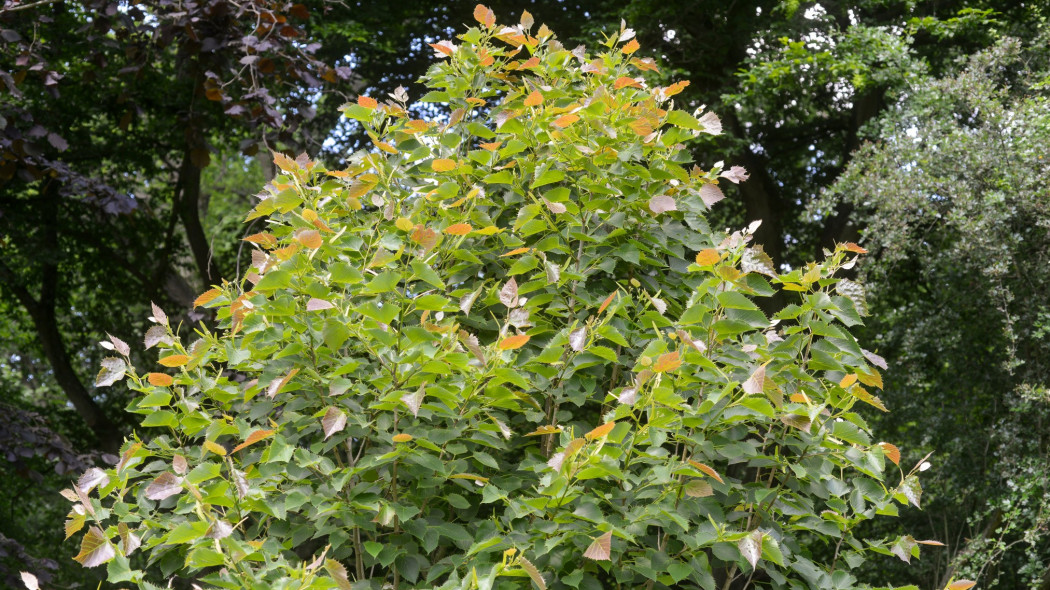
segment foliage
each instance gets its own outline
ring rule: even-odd
[[[217,310],[220,328],[185,342],[161,308],[154,306],[145,346],[158,348],[161,368],[135,369],[129,345],[114,337],[96,382],[105,387],[126,379],[148,437],[127,442],[115,469],[89,469],[66,495],[74,505],[65,530],[80,539],[83,566],[106,566],[110,580],[152,588],[161,576],[221,587],[575,587],[698,587],[862,588],[850,571],[876,554],[917,557],[920,543],[908,536],[881,541],[856,535],[859,524],[921,500],[917,469],[899,469],[899,449],[873,440],[861,411],[886,408],[872,390],[881,387],[883,360],[859,346],[848,330],[862,322],[863,287],[836,274],[855,265],[858,245],[840,245],[824,261],[781,275],[751,238],[756,226],[728,235],[710,231],[704,215],[723,195],[719,185],[747,180],[743,168],[690,166],[683,142],[721,132],[716,115],[677,109],[673,98],[687,83],[650,87],[640,75],[655,67],[626,28],[609,37],[599,55],[567,50],[526,12],[516,27],[496,26],[494,13],[479,4],[475,26],[455,40],[431,44],[442,61],[430,68],[424,102],[447,104],[450,112],[438,120],[410,119],[403,92],[382,102],[364,95],[343,111],[367,129],[374,149],[354,153],[343,170],[275,154],[280,171],[247,219],[267,218],[268,230],[251,235],[253,270],[204,293],[194,303]],[[796,301],[770,318],[756,304],[780,292]]]
[[[1050,201],[1045,185],[1048,172],[1045,147],[1050,138],[1045,80],[1050,68],[1044,34],[1027,44],[1009,38],[967,59],[960,73],[938,79],[919,79],[880,124],[880,142],[866,146],[826,196],[825,207],[841,202],[851,203],[867,228],[865,245],[876,254],[862,275],[876,287],[870,302],[875,319],[868,331],[899,369],[887,381],[886,402],[901,411],[878,420],[878,427],[916,449],[937,450],[926,509],[929,517],[909,522],[913,530],[938,531],[948,545],[946,556],[924,575],[932,586],[956,570],[998,587],[1045,587],[1050,545],[1047,523],[1047,441],[1044,435],[1048,412],[1046,389],[1050,379],[1050,362],[1045,294],[1050,284]]]

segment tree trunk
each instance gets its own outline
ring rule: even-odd
[[[52,181],[43,188],[41,199],[44,242],[43,247],[50,252],[42,269],[39,298],[35,298],[20,282],[18,276],[0,261],[0,277],[31,317],[43,351],[52,369],[55,379],[75,409],[96,436],[101,449],[107,452],[118,453],[122,440],[122,435],[114,424],[96,403],[74,370],[59,328],[56,313],[58,299],[60,246],[58,240],[58,220],[60,203],[57,184]]]
[[[195,141],[191,139],[185,151],[179,175],[180,193],[176,204],[196,266],[205,288],[220,282],[222,275],[212,255],[212,251],[200,219],[201,180],[200,154],[206,154],[202,141],[199,146],[194,146]],[[196,163],[194,153],[198,154]]]

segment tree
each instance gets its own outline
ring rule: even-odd
[[[875,254],[861,273],[875,288],[869,303],[875,320],[866,330],[898,368],[887,381],[886,402],[897,411],[876,422],[880,430],[917,448],[936,452],[925,518],[903,521],[928,535],[937,530],[949,547],[924,575],[929,584],[939,583],[959,571],[991,586],[1045,588],[1049,585],[1046,493],[1048,489],[1045,430],[1050,369],[1045,294],[1050,282],[1045,258],[1050,250],[1050,201],[1047,197],[1045,147],[1050,133],[1045,86],[1049,69],[1043,32],[1028,44],[1010,37],[970,57],[957,75],[917,79],[903,100],[879,122],[879,142],[866,145],[826,196],[823,205],[848,204],[866,225],[865,244]]]
[[[0,296],[21,308],[21,323],[32,325],[53,377],[104,448],[115,452],[121,440],[121,428],[88,388],[77,357],[100,330],[129,335],[135,327],[115,320],[111,308],[113,300],[144,307],[150,299],[190,305],[195,275],[202,285],[221,280],[225,272],[212,254],[201,221],[201,170],[210,163],[212,137],[236,143],[249,154],[261,143],[273,145],[294,135],[307,139],[298,127],[311,116],[310,90],[349,75],[347,67],[328,67],[313,57],[315,45],[300,43],[308,7],[288,2],[237,2],[222,0],[194,3],[161,1],[123,6],[118,2],[20,3],[8,0],[0,11],[0,87],[6,96],[0,107],[0,179],[4,194],[0,227],[5,254],[0,266]],[[183,243],[188,249],[193,274],[184,274]],[[95,330],[79,329],[85,321]]]
[[[719,186],[748,179],[744,169],[691,164],[683,143],[720,132],[717,115],[678,109],[674,98],[686,83],[651,87],[641,75],[656,64],[638,56],[633,30],[622,28],[604,41],[600,55],[565,48],[526,11],[516,27],[497,26],[494,13],[480,4],[473,13],[479,24],[458,37],[429,45],[442,60],[427,73],[425,102],[449,107],[445,117],[429,121],[410,117],[404,92],[381,102],[363,95],[344,110],[368,132],[373,148],[355,153],[341,171],[275,153],[278,174],[247,219],[268,218],[267,231],[251,234],[253,270],[202,294],[194,303],[217,310],[219,330],[198,329],[193,342],[181,338],[162,309],[154,306],[146,342],[172,372],[135,369],[129,345],[113,337],[98,382],[105,387],[125,380],[136,395],[130,407],[154,436],[127,441],[116,468],[88,470],[65,496],[73,503],[66,532],[81,534],[78,561],[89,567],[107,564],[109,579],[147,586],[157,575],[225,587],[495,587],[516,578],[539,587],[752,587],[856,588],[862,585],[850,572],[874,554],[918,555],[914,537],[874,540],[855,535],[862,522],[920,501],[919,467],[900,470],[897,446],[871,441],[862,408],[885,409],[871,390],[881,386],[882,358],[861,348],[847,330],[860,323],[861,286],[836,274],[855,265],[860,246],[841,244],[822,262],[782,275],[751,241],[756,226],[730,234],[710,231],[705,213],[724,196]],[[782,290],[795,300],[771,321],[755,303]],[[148,555],[145,565],[132,561],[138,550]]]

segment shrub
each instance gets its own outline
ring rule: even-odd
[[[679,109],[672,98],[687,82],[651,88],[639,74],[656,68],[626,28],[609,38],[598,56],[563,48],[545,26],[535,29],[527,12],[516,27],[497,26],[492,12],[479,5],[476,26],[457,39],[431,44],[440,59],[429,71],[423,103],[451,109],[433,120],[413,120],[402,92],[381,103],[364,95],[343,111],[366,130],[376,149],[354,153],[343,170],[275,154],[280,171],[248,218],[268,217],[268,231],[251,236],[254,266],[239,282],[210,289],[195,303],[217,311],[218,331],[199,328],[192,342],[182,340],[158,308],[144,345],[159,348],[161,370],[143,373],[130,366],[129,347],[114,338],[98,384],[127,380],[148,439],[128,441],[114,470],[89,470],[72,491],[68,535],[88,525],[77,560],[90,567],[106,563],[110,580],[151,588],[161,577],[226,588],[512,588],[763,587],[781,588],[856,588],[850,569],[875,552],[909,558],[919,552],[912,538],[875,542],[856,537],[859,524],[921,497],[915,470],[884,469],[900,457],[892,443],[873,443],[858,408],[885,410],[870,388],[880,388],[882,359],[860,347],[847,329],[862,321],[863,289],[835,272],[852,266],[861,248],[849,243],[804,268],[781,274],[750,240],[754,227],[727,235],[709,230],[704,213],[723,196],[719,183],[747,180],[743,169],[691,165],[684,143],[721,132],[716,115]],[[796,300],[770,318],[760,307],[781,289]]]

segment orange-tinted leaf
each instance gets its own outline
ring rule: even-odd
[[[849,242],[839,245],[847,251],[862,254],[869,253],[866,249],[853,242]]]
[[[478,22],[490,28],[495,25],[495,16],[492,10],[481,4],[477,4],[474,10],[473,15],[475,19]]]
[[[505,338],[499,342],[498,347],[501,350],[514,350],[519,348],[528,342],[530,338],[527,334],[520,334],[518,335],[512,336]]]
[[[297,170],[298,166],[294,159],[290,158],[284,154],[279,152],[273,152],[273,159],[275,164],[284,172],[291,172]]]
[[[390,144],[373,138],[373,144],[379,149],[384,152],[391,154],[397,154],[398,150]]]
[[[678,351],[673,351],[673,352],[662,354],[653,365],[652,371],[658,373],[672,371],[682,366]]]
[[[637,51],[640,47],[640,45],[636,39],[633,39],[623,46],[621,50],[624,55],[629,55]]]
[[[673,96],[679,93],[691,83],[687,80],[683,80],[673,84],[663,89],[664,95],[668,97]]]
[[[176,354],[164,357],[159,360],[160,364],[167,367],[179,367],[184,365],[189,361],[189,357],[185,355]]]
[[[257,244],[265,248],[270,249],[275,248],[278,244],[276,237],[266,231],[261,233],[257,233],[244,238],[244,241],[246,241]]]
[[[630,63],[635,66],[640,70],[645,71],[654,71],[658,73],[659,69],[653,58],[633,58]]]
[[[317,249],[321,247],[322,243],[322,239],[319,231],[315,230],[306,230],[299,233],[296,238],[299,243],[308,248],[313,249]]]
[[[585,552],[584,557],[589,559],[598,561],[605,560],[610,560],[611,556],[611,545],[612,533],[610,531],[593,540]]]
[[[715,249],[703,249],[696,256],[696,263],[700,266],[712,266],[720,261],[720,253]]]
[[[410,236],[410,239],[421,246],[428,252],[437,245],[438,234],[433,230],[418,224]]]
[[[402,443],[411,441],[414,437],[412,435],[404,433],[400,433],[392,436],[392,441],[396,443]]]
[[[598,312],[600,314],[605,311],[605,310],[613,300],[616,294],[615,290],[614,292],[607,297],[600,306]]]
[[[456,46],[449,41],[440,41],[437,43],[432,43],[428,45],[438,53],[438,57],[451,55],[455,52]]]
[[[722,478],[714,469],[707,465],[693,460],[689,460],[689,464],[721,483],[725,483]]]
[[[373,109],[378,106],[378,102],[373,98],[366,96],[362,95],[357,97],[357,104],[362,107],[369,109]]]
[[[148,381],[152,386],[165,387],[170,386],[173,382],[173,377],[167,374],[161,373],[149,373],[147,376]]]
[[[501,255],[501,257],[505,257],[514,256],[524,253],[529,252],[531,248],[527,247],[522,247],[507,252]]]
[[[534,68],[540,65],[540,59],[537,57],[532,57],[520,65],[517,69],[525,69]]]
[[[574,114],[569,113],[561,116],[556,119],[553,124],[557,127],[561,128],[565,128],[578,120],[579,120],[579,116]]]
[[[194,308],[205,305],[218,297],[222,294],[222,290],[217,288],[212,288],[204,293],[194,300],[193,305]]]
[[[273,435],[276,431],[268,429],[261,429],[253,432],[240,444],[232,449],[231,453],[234,453],[247,447],[255,443],[265,439]]]
[[[465,223],[457,223],[445,228],[444,232],[447,234],[457,236],[462,236],[470,233],[473,229],[472,225]]]
[[[524,105],[530,107],[539,105],[543,103],[544,98],[542,94],[538,91],[534,90],[526,97],[524,101]]]
[[[916,540],[915,542],[918,544],[930,546],[938,546],[942,547],[946,545],[940,541],[932,540]]]
[[[844,388],[848,388],[852,385],[857,382],[858,376],[855,374],[848,374],[841,379],[839,383],[840,387]]]
[[[491,152],[497,150],[502,146],[502,142],[492,142],[488,143],[481,143],[480,146],[487,151]]]
[[[653,128],[646,118],[639,118],[632,121],[629,126],[636,135],[644,137],[647,136],[653,132]]]
[[[454,170],[457,166],[456,161],[449,159],[436,159],[431,162],[431,166],[434,171],[439,172],[446,172]]]
[[[627,87],[641,88],[641,84],[636,79],[628,77],[619,77],[614,83],[614,89],[621,89]]]
[[[899,465],[901,457],[900,449],[892,443],[882,442],[878,444],[883,450],[886,457],[887,458],[896,465]]]
[[[976,585],[975,581],[968,580],[960,580],[950,583],[946,588],[946,590],[968,590]]]
[[[797,403],[808,403],[811,401],[806,394],[802,393],[793,393],[790,397],[790,401]]]
[[[593,429],[584,435],[585,439],[592,441],[607,436],[616,426],[616,421],[611,421]]]

